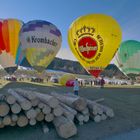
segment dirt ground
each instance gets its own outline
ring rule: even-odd
[[[80,88],[80,96],[82,96],[91,99],[105,98],[105,101],[102,102],[102,104],[107,105],[114,109],[115,115],[114,119],[109,119],[98,124],[91,121],[81,126],[76,125],[78,129],[78,133],[75,137],[69,138],[69,140],[103,140],[115,135],[134,130],[138,128],[140,128],[140,88],[107,88],[101,89],[93,87],[82,87],[84,88]],[[3,129],[0,129],[0,140],[32,140],[30,139],[37,140],[63,140],[59,137],[58,137],[56,133],[54,128],[51,128],[50,132],[47,134],[43,134],[40,124],[35,125],[37,126],[28,126],[24,128],[14,127],[7,127]],[[26,83],[18,83],[14,82],[8,84],[1,89],[0,90],[0,94],[2,93],[6,93],[8,88],[21,87],[36,88],[36,90],[45,93],[49,93],[53,91],[55,91],[59,93],[65,93],[72,92],[72,88],[63,87],[59,86],[45,86],[37,85]]]

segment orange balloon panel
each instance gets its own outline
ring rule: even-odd
[[[5,46],[5,48],[3,48],[7,51],[5,52],[8,52],[10,51],[9,38],[9,34],[8,25],[8,21],[6,20],[3,21],[2,29],[2,33]]]
[[[2,33],[5,46],[6,53],[7,52],[9,52],[15,59],[16,55],[17,49],[19,45],[19,32],[21,28],[23,23],[21,21],[14,19],[7,19],[3,21],[2,29]]]

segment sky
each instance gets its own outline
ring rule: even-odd
[[[123,35],[123,41],[132,39],[135,40],[140,40],[140,0],[0,0],[0,17],[1,19],[10,18],[16,18],[21,20],[25,23],[31,20],[39,19],[48,21],[56,25],[60,30],[62,34],[62,46],[57,56],[58,57],[65,59],[76,60],[69,48],[68,42],[67,39],[67,32],[69,28],[69,27],[74,20],[80,16],[93,13],[97,13],[106,14],[111,16],[117,20],[120,25],[122,29]]]

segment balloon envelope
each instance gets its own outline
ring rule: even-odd
[[[110,62],[114,56],[114,55],[120,44],[122,36],[121,28],[120,27],[116,20],[109,16],[101,14],[90,14],[78,18],[72,23],[68,31],[68,40],[71,50],[75,56],[79,61],[84,68],[94,76],[97,77],[100,73]]]
[[[69,80],[66,82],[66,86],[69,87],[73,87],[74,85],[74,80]]]
[[[60,76],[59,83],[64,86],[65,86],[67,85],[65,84],[70,85],[70,82],[73,81],[74,81],[75,77],[76,79],[75,75],[71,74],[64,74],[61,78]]]
[[[22,51],[23,53],[26,57],[31,66],[39,72],[41,72],[49,65],[56,55],[60,48],[62,39],[61,34],[59,30],[56,26],[49,22],[40,20],[33,20],[24,25],[21,30],[20,35],[20,39],[22,47]]]
[[[123,73],[127,75],[130,74],[140,74],[140,61],[139,63],[140,57],[140,42],[133,40],[127,40],[129,41],[125,41],[121,44],[119,49],[118,50],[118,51],[115,56],[115,63]]]
[[[18,51],[17,51],[20,44],[19,41],[19,32],[23,24],[20,20],[14,19],[7,19],[3,20],[0,20],[0,63],[3,68],[7,71],[7,73],[11,74],[17,69],[17,65],[16,61],[18,61],[15,59],[18,59],[17,54]]]

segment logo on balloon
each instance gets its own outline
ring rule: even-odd
[[[83,26],[79,29],[76,32],[77,39],[75,39],[73,40],[73,44],[75,47],[75,49],[77,53],[80,57],[80,58],[88,63],[92,63],[96,62],[100,58],[103,51],[104,45],[104,41],[102,37],[100,36],[102,35],[97,34],[95,29],[94,27],[86,26],[85,25]]]
[[[26,37],[28,38],[26,39],[29,44],[30,42],[30,37]]]
[[[27,37],[26,40],[28,43],[39,43],[48,44],[56,47],[58,45],[56,41],[54,39],[52,40],[46,37],[42,38],[39,38],[35,36],[30,36],[32,37]]]
[[[78,44],[79,50],[84,57],[87,58],[91,59],[92,58],[96,55],[98,48],[96,41],[92,38],[88,36],[86,37],[84,37],[79,40]]]

